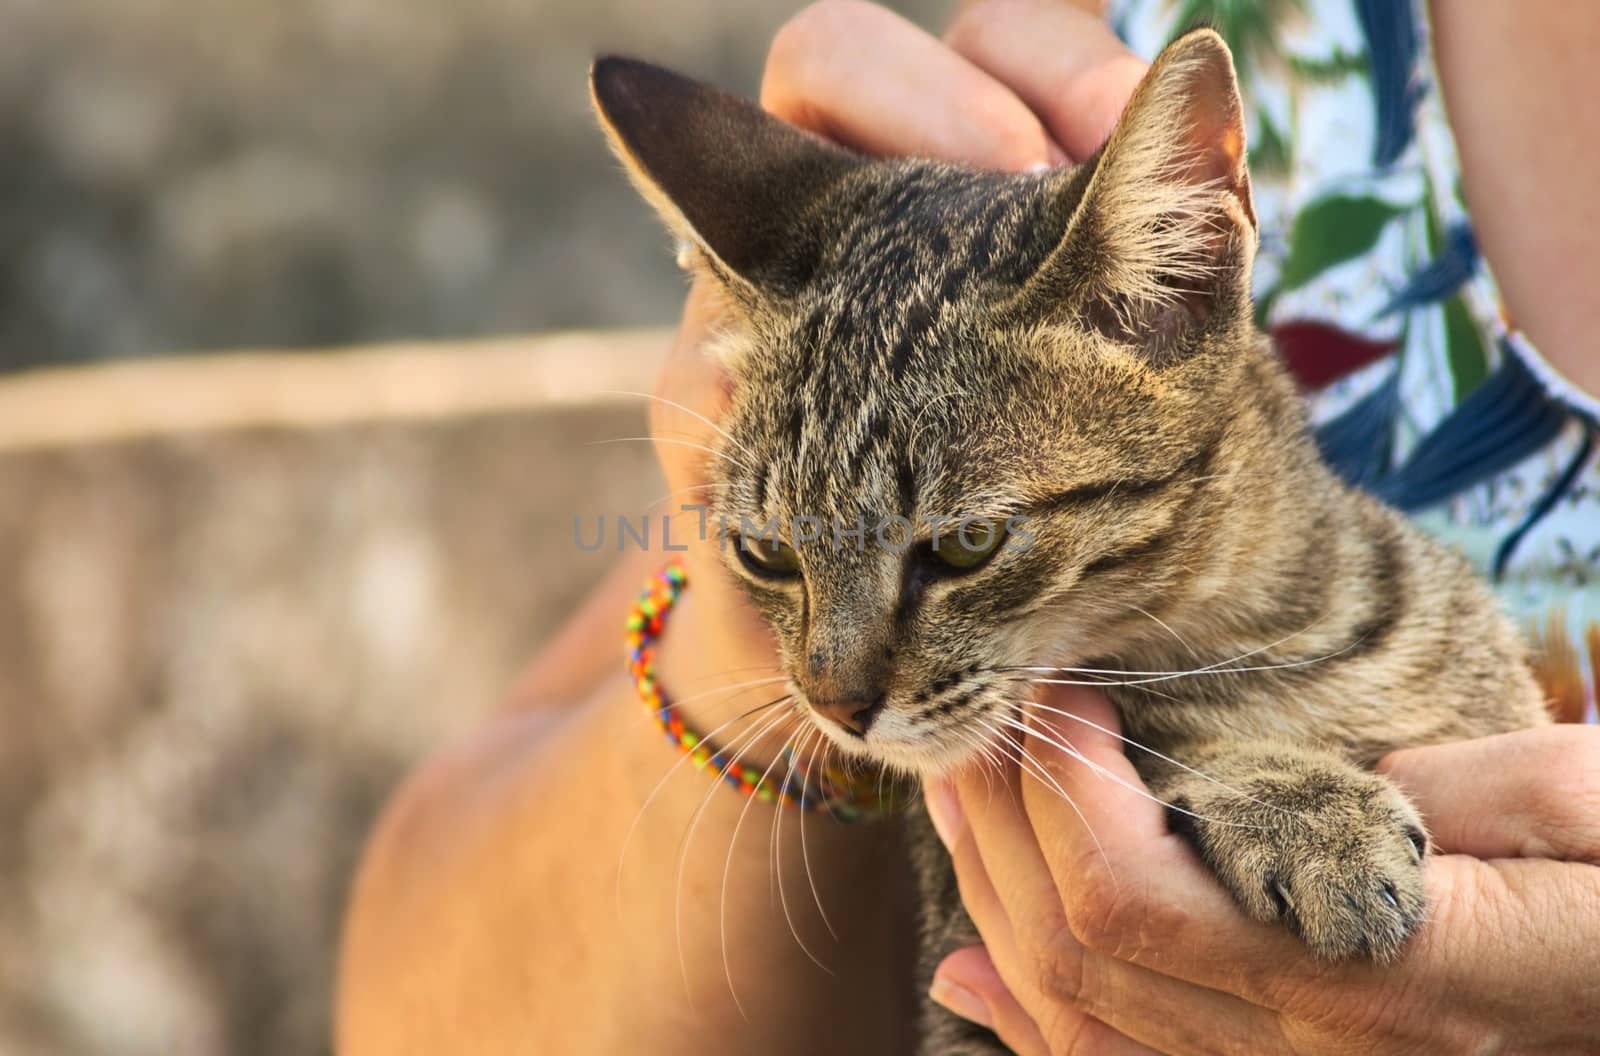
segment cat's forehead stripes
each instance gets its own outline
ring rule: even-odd
[[[1041,216],[1049,197],[1012,177],[963,171],[929,163],[907,162],[887,178],[882,170],[841,192],[831,207],[842,220],[820,257],[817,280],[790,306],[784,338],[772,364],[784,445],[773,456],[786,464],[782,475],[793,502],[830,509],[852,505],[909,517],[918,509],[917,492],[942,462],[938,452],[913,450],[913,428],[919,411],[942,397],[977,388],[968,374],[975,364],[958,338],[983,306],[977,302],[983,282],[1012,283],[1041,256],[1056,234],[1045,231]],[[1040,244],[1023,252],[1018,244],[1031,238]]]
[[[1032,267],[1060,234],[1043,222],[1053,200],[1033,184],[998,174],[969,172],[927,163],[906,163],[887,179],[883,173],[863,174],[837,210],[848,218],[822,255],[807,328],[859,336],[875,346],[872,361],[886,368],[893,379],[903,376],[921,342],[935,330],[943,307],[967,297],[978,280],[1014,283]]]

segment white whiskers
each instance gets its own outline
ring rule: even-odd
[[[635,833],[649,808],[671,778],[691,757],[691,753],[686,752],[680,754],[655,784],[637,812],[627,831],[619,853],[615,897],[618,915],[623,915],[622,892],[623,872],[628,851]],[[748,710],[727,720],[704,735],[703,740],[709,741],[737,722],[751,718],[765,709],[781,704],[786,698],[777,699]]]
[[[1299,817],[1306,817],[1301,813],[1263,801],[1198,769],[1137,741],[1115,732],[1097,723],[1062,709],[1056,708],[1033,701],[1027,701],[1028,706],[1043,712],[1054,714],[1081,723],[1206,781],[1232,794],[1263,807]],[[1184,813],[1193,813],[1176,807],[1171,808]],[[1156,800],[1166,806],[1172,806],[1162,801]],[[1254,828],[1258,826],[1243,826]]]
[[[1051,736],[1049,732],[1004,716],[1001,721],[1062,751],[1087,766],[1098,775],[1137,795],[1166,809],[1175,811],[1209,823],[1241,828],[1261,829],[1261,826],[1230,822],[1202,815],[1164,800],[1147,790],[1119,776],[1108,769],[1090,760],[1064,740]]]
[[[796,772],[795,759],[792,751],[788,754],[787,767],[778,795],[778,802],[774,804],[772,835],[772,863],[778,898],[787,925],[796,942],[809,959],[825,972],[833,976],[833,971],[816,956],[802,938],[792,916],[787,900],[783,879],[781,850],[782,844],[781,824],[786,815],[783,809],[783,802]],[[820,898],[817,899],[820,911]]]
[[[1017,750],[1016,760],[1020,769],[1057,794],[1077,816],[1089,833],[1109,873],[1114,877],[1114,869],[1092,825],[1077,804],[1042,763],[1026,750],[1025,743],[996,728],[991,724],[985,724],[985,728],[1003,739]],[[1102,770],[1068,745],[1064,749],[1070,756],[1081,761],[1095,772]],[[1018,726],[1026,732],[1028,728],[1017,723],[1008,716],[1001,716],[1002,721]]]
[[[682,904],[683,884],[686,873],[693,836],[723,783],[720,776],[708,783],[709,787],[691,819],[680,846],[674,888],[674,923],[681,971],[686,993],[692,1003],[693,990],[690,984],[684,945]],[[785,719],[791,717],[791,713],[780,710],[774,714],[763,719],[754,729],[741,734],[721,750],[729,768],[736,765],[761,741]],[[735,1004],[743,1017],[744,1010],[730,981],[730,990]],[[741,744],[735,753],[734,744]]]
[[[631,396],[655,401],[690,415],[706,425],[720,435],[736,448],[753,459],[759,460],[749,448],[739,442],[729,433],[710,419],[686,406],[655,394],[624,390],[602,390],[610,394]]]
[[[805,807],[805,797],[807,785],[809,781],[809,771],[803,770],[801,774],[800,799],[800,839],[804,871],[820,916],[831,937],[838,942],[839,936],[827,914],[813,876],[805,832],[805,822],[807,814]],[[823,742],[824,736],[821,730],[813,727],[811,732],[818,743]],[[801,749],[796,749],[796,755],[801,756]],[[802,740],[802,746],[810,741]]]
[[[595,446],[627,442],[638,442],[661,443],[690,447],[706,453],[716,458],[727,458],[741,467],[748,468],[743,461],[725,452],[720,452],[708,446],[696,442],[666,437],[632,436],[589,441],[585,446]]]

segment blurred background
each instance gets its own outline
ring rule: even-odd
[[[666,321],[681,291],[678,277],[662,263],[663,237],[610,165],[589,111],[583,75],[596,50],[632,51],[753,96],[768,40],[800,3],[789,0],[278,0],[0,0],[0,366],[11,367],[247,346],[321,346],[395,338],[443,337]],[[954,0],[891,5],[932,26]]]
[[[768,40],[800,3],[771,0],[149,0],[0,0],[0,1055],[326,1053],[333,959],[342,904],[362,837],[391,786],[420,757],[495,711],[517,671],[615,556],[573,549],[572,516],[637,513],[661,494],[645,445],[590,443],[641,433],[643,409],[609,390],[647,388],[683,288],[663,234],[611,162],[589,115],[584,70],[596,50],[630,51],[752,95]],[[890,5],[936,27],[954,0]]]

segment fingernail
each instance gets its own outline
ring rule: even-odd
[[[943,975],[936,975],[930,988],[929,995],[932,1000],[958,1016],[988,1028],[994,1028],[993,1017],[987,1004],[974,992]]]
[[[1041,161],[1029,165],[1024,171],[1025,174],[1037,174],[1047,171],[1051,168],[1053,163],[1049,161]]]
[[[926,786],[925,799],[929,815],[936,832],[947,849],[952,851],[964,827],[964,818],[958,795],[953,783],[947,779],[936,779]]]

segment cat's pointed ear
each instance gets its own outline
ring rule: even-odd
[[[802,285],[816,263],[818,241],[800,222],[803,214],[829,186],[866,159],[769,115],[749,101],[643,62],[619,57],[601,57],[591,68],[591,91],[594,104],[613,147],[643,195],[656,208],[676,236],[696,246],[701,262],[743,300],[783,295]]]
[[[1178,39],[1157,58],[1128,103],[1112,135],[1095,160],[1093,172],[1071,216],[1064,239],[1029,284],[1038,286],[1029,299],[1063,306],[1116,339],[1142,347],[1155,359],[1169,358],[1187,344],[1187,338],[1219,312],[1248,316],[1250,268],[1258,229],[1247,169],[1244,118],[1228,45],[1213,31],[1201,28]]]

